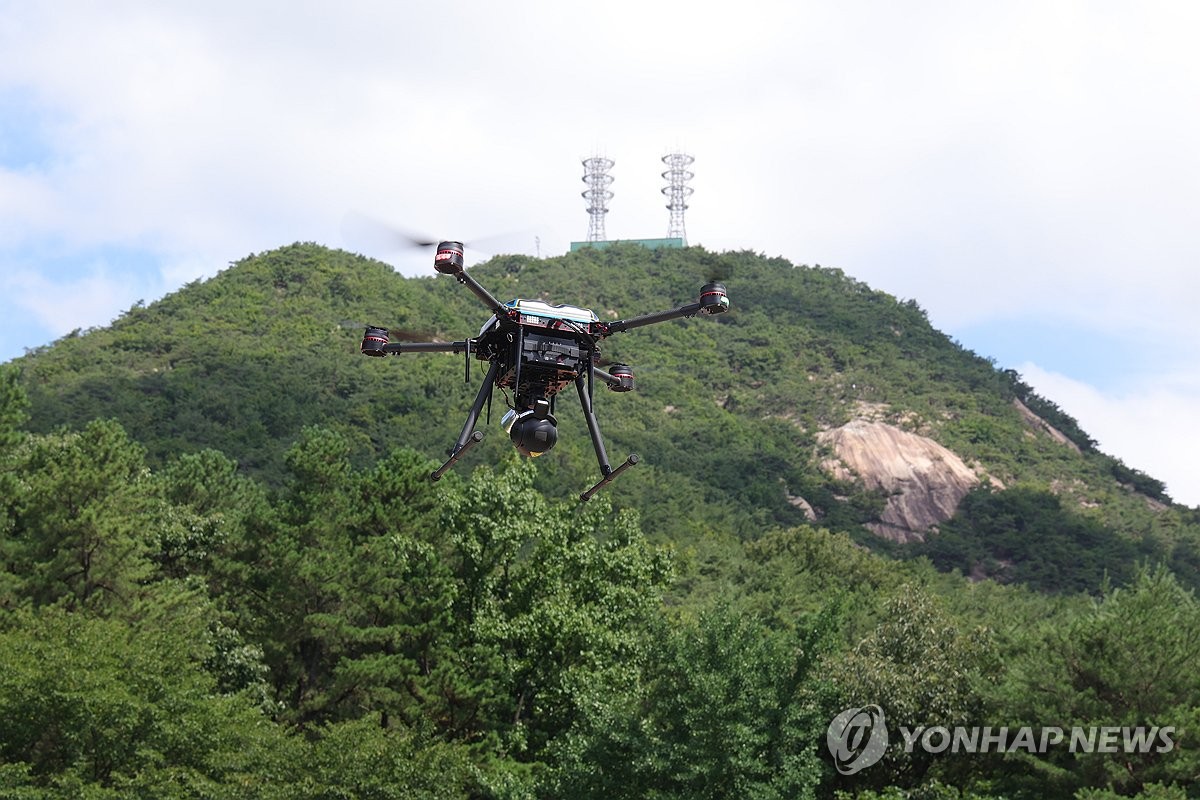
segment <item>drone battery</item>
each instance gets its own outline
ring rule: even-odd
[[[584,350],[578,341],[568,336],[544,335],[527,331],[513,342],[506,364],[508,368],[497,381],[498,386],[512,387],[519,399],[529,395],[550,397],[577,378],[584,360]]]
[[[582,352],[578,343],[570,339],[544,336],[536,334],[526,334],[522,339],[522,349],[521,358],[524,366],[543,366],[552,368],[556,371],[567,371],[575,373],[582,359]]]

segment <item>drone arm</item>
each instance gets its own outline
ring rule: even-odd
[[[599,323],[600,338],[639,327],[675,319],[693,316],[697,314],[711,315],[723,313],[728,310],[729,302],[724,284],[711,280],[701,288],[698,302],[688,304],[672,310],[657,312],[609,323]]]
[[[457,354],[464,352],[472,345],[471,340],[451,342],[409,342],[389,343],[382,346],[382,354],[396,355],[414,352],[449,352]]]
[[[454,275],[458,281],[463,284],[475,294],[491,312],[499,317],[507,315],[508,309],[504,306],[484,287],[470,275],[464,271],[460,271]]]
[[[619,364],[614,366],[612,374],[593,366],[593,376],[607,384],[610,390],[623,393],[634,390],[634,373],[627,365]]]
[[[675,319],[693,316],[701,310],[701,303],[692,303],[672,310],[657,312],[617,321],[602,324],[602,331],[604,336],[626,331],[645,326]]]
[[[439,273],[454,276],[457,281],[467,286],[484,304],[490,311],[500,317],[504,316],[508,312],[493,295],[465,271],[464,248],[462,242],[452,241],[443,241],[438,246],[434,261],[434,268]]]
[[[621,380],[615,376],[603,370],[593,367],[593,375],[610,386],[617,386],[621,385]]]

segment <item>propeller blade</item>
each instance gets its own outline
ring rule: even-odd
[[[703,273],[705,282],[719,282],[723,283],[730,279],[734,271],[734,266],[730,259],[714,254],[706,254],[702,260]]]
[[[500,233],[483,237],[472,237],[469,241],[464,243],[465,248],[486,254],[493,255],[502,252],[522,253],[528,248],[528,244],[518,246],[517,242],[522,239],[532,240],[532,233],[528,230]]]
[[[446,240],[432,237],[424,233],[407,230],[402,227],[356,212],[349,212],[344,216],[341,227],[343,241],[350,247],[385,252],[395,252],[433,247]],[[516,231],[481,237],[474,237],[463,243],[466,249],[490,255],[513,243],[519,238],[528,238],[529,231]],[[455,237],[449,240],[459,241]]]
[[[439,337],[436,331],[426,328],[396,327],[385,329],[390,340],[416,342],[437,342],[446,341]],[[383,326],[365,323],[353,320],[343,320],[339,323],[339,327],[351,329],[357,328],[364,330],[368,328],[377,328],[384,329]]]
[[[350,246],[383,251],[395,251],[416,249],[437,246],[439,240],[357,212],[349,212],[343,218],[341,227],[342,237],[345,243]]]
[[[725,264],[711,264],[706,273],[706,282],[717,282],[724,283],[731,277],[733,270],[731,265]]]
[[[596,367],[610,373],[614,367],[628,367],[638,376],[646,374],[653,374],[661,370],[661,366],[649,365],[635,365],[620,359],[602,356],[594,362]]]

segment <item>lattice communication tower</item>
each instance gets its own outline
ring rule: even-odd
[[[674,153],[663,156],[662,160],[669,168],[661,174],[668,184],[660,191],[670,199],[666,207],[671,212],[667,238],[678,238],[686,243],[685,212],[688,207],[687,198],[693,194],[694,189],[686,184],[695,176],[688,168],[694,161],[694,157],[683,153]]]
[[[603,157],[596,156],[582,160],[585,171],[583,179],[588,188],[580,194],[588,203],[589,225],[587,241],[593,242],[606,241],[604,220],[608,211],[607,202],[613,198],[614,194],[609,188],[614,179],[608,172],[614,165],[614,160]]]

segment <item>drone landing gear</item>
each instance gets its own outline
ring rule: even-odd
[[[449,452],[449,459],[441,466],[431,473],[431,480],[438,481],[468,450],[481,441],[484,435],[482,431],[474,431],[474,427],[485,403],[491,395],[495,379],[500,367],[499,362],[493,361],[469,413],[456,444]]]
[[[585,503],[597,492],[606,486],[628,468],[637,464],[641,458],[636,454],[632,454],[614,470],[610,465],[592,406],[589,380],[585,386],[585,374],[580,374],[575,381],[581,404],[602,474],[602,479],[580,495],[580,500]],[[592,371],[590,365],[586,374],[590,378]]]
[[[640,462],[640,457],[636,454],[631,454],[626,460],[614,470],[610,468],[602,479],[593,486],[580,495],[580,500],[584,502],[588,501],[597,492],[609,484],[628,468],[635,465]]]
[[[457,445],[451,452],[449,459],[441,466],[431,473],[431,480],[436,482],[472,447],[483,439],[484,435],[484,431],[474,431],[461,446]]]

